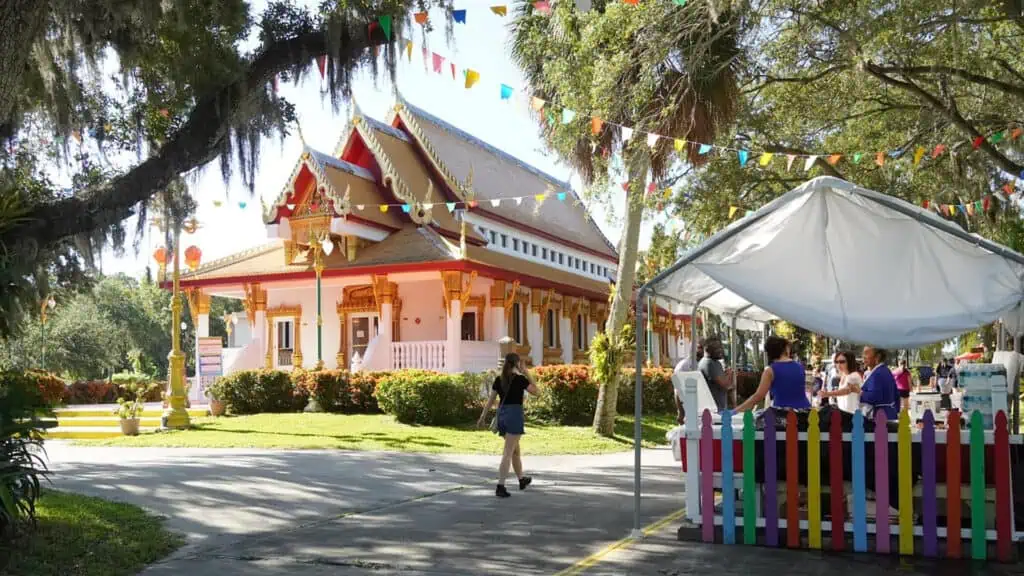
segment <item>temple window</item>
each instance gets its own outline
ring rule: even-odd
[[[279,320],[277,323],[277,364],[280,366],[291,366],[294,350],[293,345],[294,325],[291,320]]]
[[[541,257],[543,260],[547,260],[548,258],[548,249],[546,248],[542,248],[542,253]]]
[[[523,339],[521,319],[521,306],[519,302],[517,302],[512,305],[511,312],[511,318],[510,335],[517,344],[523,344]]]
[[[513,251],[519,251],[519,245],[520,241],[518,239],[514,238],[513,239]]]
[[[501,234],[501,247],[503,248],[507,248],[508,238],[509,237],[505,234]]]
[[[462,314],[461,325],[461,339],[464,341],[473,341],[478,340],[476,312],[465,312]]]
[[[576,340],[576,350],[583,351],[587,349],[587,333],[586,335],[587,323],[583,314],[576,314],[576,328],[575,332]]]
[[[490,241],[493,245],[497,243],[497,233],[494,231],[489,231]]]
[[[531,248],[532,254],[532,256],[536,258],[538,254],[538,249],[536,244],[533,244]]]
[[[547,348],[558,348],[558,331],[556,314],[553,309],[549,308],[547,311],[546,327],[545,342]]]

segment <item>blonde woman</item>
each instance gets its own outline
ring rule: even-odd
[[[499,398],[496,432],[505,439],[503,454],[499,467],[498,482],[495,493],[498,498],[506,498],[511,495],[504,486],[510,464],[518,479],[519,489],[523,490],[532,483],[532,478],[524,475],[519,444],[521,436],[525,433],[524,426],[523,400],[526,392],[535,395],[539,394],[538,388],[517,354],[511,352],[505,358],[501,373],[494,381],[488,400],[478,421],[478,427],[483,427],[485,420],[496,397]]]

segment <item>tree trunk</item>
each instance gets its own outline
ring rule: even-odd
[[[50,3],[43,0],[2,0],[0,4],[0,134],[4,133],[2,128],[11,124],[12,111],[21,91],[22,80],[31,52],[31,48],[38,34],[42,31]]]
[[[615,290],[612,298],[606,330],[609,340],[617,343],[621,336],[633,295],[640,231],[644,212],[643,193],[647,166],[645,161],[630,170],[629,190],[626,195],[626,217],[620,244],[619,263],[617,271]],[[610,381],[600,383],[599,394],[593,424],[594,432],[607,437],[613,436],[617,401],[618,385],[621,378],[621,370],[615,370]],[[643,333],[637,333],[635,337],[636,343],[636,354],[643,354],[641,343],[645,340]],[[638,314],[641,307],[638,303]]]

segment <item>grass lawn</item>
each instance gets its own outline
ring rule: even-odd
[[[116,503],[97,498],[46,490],[37,504],[38,526],[35,532],[24,535],[9,545],[0,544],[0,574],[15,576],[110,576],[136,574],[145,566],[166,556],[183,544],[183,538],[167,531],[163,526],[161,520],[132,505]]]
[[[173,447],[321,449],[383,450],[438,453],[497,453],[503,441],[491,432],[470,427],[437,427],[404,425],[387,415],[296,414],[261,414],[248,416],[193,419],[193,429],[145,434],[135,437],[124,437],[102,440],[78,440],[78,444],[149,447]],[[527,422],[526,433],[522,441],[525,453],[533,455],[552,454],[596,454],[629,450],[633,441],[633,418],[621,417],[616,422],[616,435],[612,438],[596,437],[588,427],[554,426]],[[675,426],[675,416],[657,415],[644,418],[643,427],[644,446],[666,445],[665,432]]]

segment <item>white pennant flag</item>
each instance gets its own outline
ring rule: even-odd
[[[633,129],[628,127],[623,126],[621,129],[621,136],[623,143],[628,142],[631,138],[633,134]]]
[[[499,207],[500,205],[500,199],[491,199],[490,202],[492,207]]]
[[[518,197],[514,199],[517,206],[518,206],[522,204],[523,199],[522,197]]]
[[[357,204],[356,206],[357,210],[359,210],[361,211],[365,209],[365,205],[363,204]]]
[[[431,210],[434,206],[434,204],[432,203],[425,203],[422,205],[425,210]]]
[[[659,135],[653,133],[649,133],[647,137],[647,145],[652,148],[655,147],[659,138]]]
[[[809,172],[816,162],[818,157],[817,155],[813,155],[808,158],[805,163],[804,170]]]

